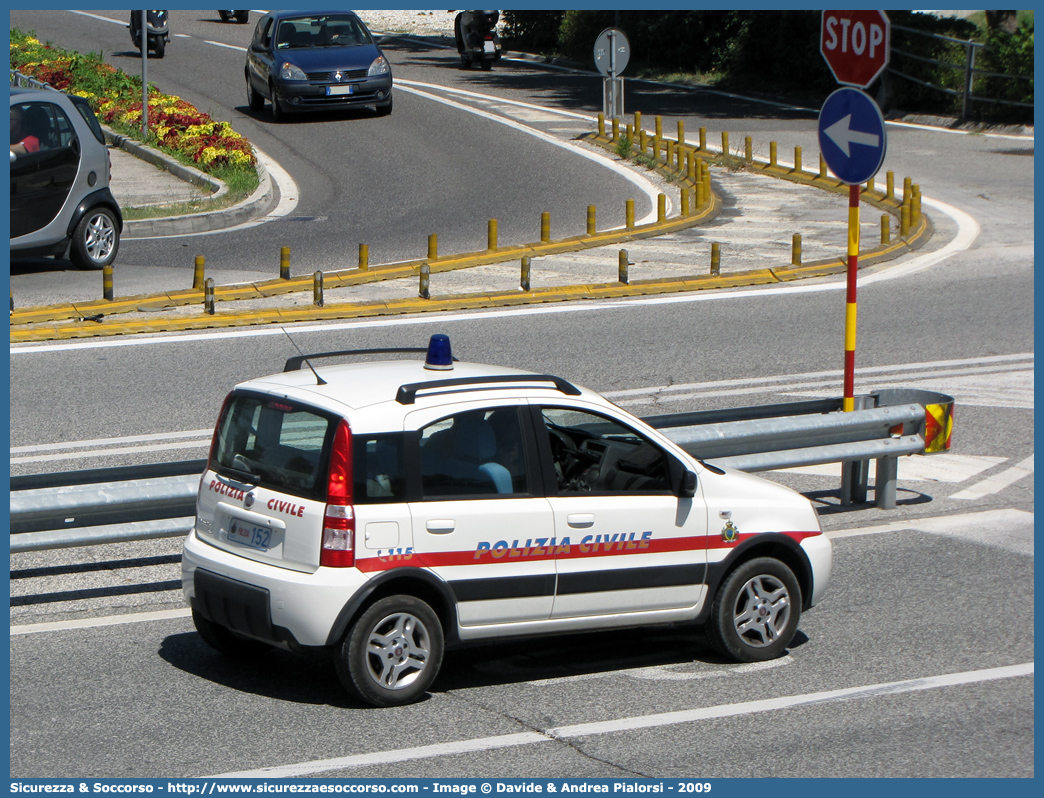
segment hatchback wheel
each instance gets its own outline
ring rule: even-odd
[[[271,107],[273,119],[276,123],[284,123],[288,121],[289,117],[289,113],[285,110],[276,97],[274,89],[270,87],[271,93]]]
[[[100,269],[114,262],[119,246],[119,234],[115,215],[108,208],[98,207],[88,212],[81,220],[75,229],[71,244],[70,259],[79,269]]]
[[[398,595],[381,599],[369,607],[356,622],[346,636],[335,662],[338,676],[345,688],[359,699],[374,706],[395,706],[413,702],[425,693],[437,675],[442,659],[444,644],[443,631],[437,616],[428,604],[412,596]]]
[[[715,596],[708,625],[711,639],[718,651],[725,656],[743,662],[755,662],[773,659],[781,655],[792,640],[799,624],[802,600],[801,589],[792,571],[781,561],[766,556],[743,563],[727,577]]]

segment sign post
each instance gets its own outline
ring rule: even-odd
[[[890,25],[887,15],[880,10],[834,11],[823,10],[822,15],[820,50],[837,82],[858,88],[842,88],[830,95],[821,110],[818,127],[820,148],[828,167],[843,182],[849,184],[849,203],[843,411],[854,411],[854,373],[857,305],[856,296],[859,244],[859,206],[860,184],[874,177],[883,162],[886,150],[886,137],[883,117],[874,100],[857,89],[867,87],[883,72],[890,58]]]
[[[607,28],[597,37],[594,47],[594,58],[596,67],[605,77],[603,93],[603,112],[606,118],[614,118],[623,116],[623,91],[622,80],[618,76],[627,66],[629,59],[629,42],[623,31],[616,28]]]

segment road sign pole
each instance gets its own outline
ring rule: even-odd
[[[854,376],[857,308],[857,278],[859,243],[859,207],[860,185],[851,185],[849,191],[849,218],[845,338],[843,412],[854,411]]]

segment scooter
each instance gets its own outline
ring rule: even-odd
[[[241,24],[249,22],[249,10],[219,10],[218,13],[222,22],[229,22],[234,18],[236,22]]]
[[[482,11],[461,11],[455,18],[455,37],[463,68],[467,69],[474,63],[479,63],[483,70],[490,70],[494,62],[501,58],[502,49],[496,26],[499,19],[499,10],[484,10]]]
[[[169,39],[168,11],[164,10],[147,10],[146,15],[146,49],[155,52],[157,58],[163,58],[165,51],[165,47]],[[133,44],[140,52],[142,48],[142,11],[133,9],[130,13],[130,21],[129,28]]]

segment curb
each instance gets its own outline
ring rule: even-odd
[[[259,186],[249,197],[233,206],[225,209],[149,219],[125,220],[123,235],[128,238],[158,237],[209,232],[235,226],[268,213],[278,201],[278,191],[259,157],[257,163]],[[193,167],[183,164],[165,153],[115,132],[106,126],[102,126],[107,140],[112,145],[171,174],[180,179],[213,193],[208,201],[218,200],[227,194],[228,188],[225,183]]]

